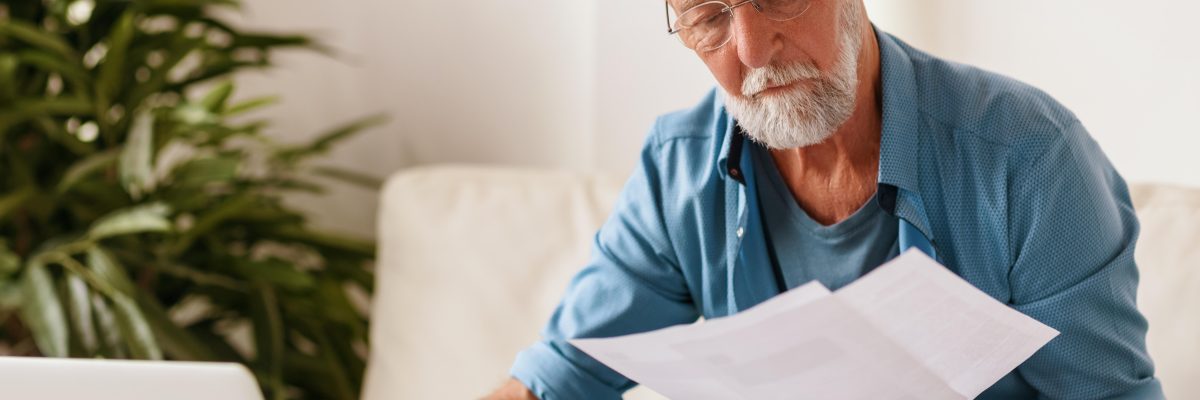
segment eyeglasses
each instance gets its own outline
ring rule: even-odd
[[[776,21],[787,21],[798,17],[807,11],[811,4],[811,0],[746,0],[730,5],[720,1],[707,1],[694,6],[680,13],[674,22],[671,21],[670,4],[666,3],[668,34],[677,36],[686,47],[698,51],[710,51],[722,47],[732,38],[734,14],[736,8],[749,4],[769,19]]]

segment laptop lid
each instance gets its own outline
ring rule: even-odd
[[[156,400],[161,399],[184,400],[262,400],[262,394],[250,371],[238,363],[215,363],[79,359],[16,357],[0,357],[0,391],[4,398],[16,399],[67,400],[85,399],[96,400]]]

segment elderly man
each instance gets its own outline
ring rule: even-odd
[[[616,336],[731,315],[814,279],[835,290],[909,248],[920,249],[990,296],[1062,332],[979,398],[1153,399],[1164,396],[1145,348],[1146,321],[1135,306],[1138,272],[1133,258],[1138,226],[1124,182],[1074,115],[1046,94],[1011,79],[932,57],[871,25],[861,0],[745,0],[739,1],[669,0],[669,30],[704,61],[720,85],[694,108],[660,117],[646,140],[639,168],[626,185],[613,214],[597,234],[592,259],[575,277],[544,331],[544,339],[517,355],[510,381],[491,396],[500,399],[615,399],[635,384],[569,345],[566,339]],[[781,397],[805,398],[800,392]]]

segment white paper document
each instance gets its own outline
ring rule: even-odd
[[[732,316],[615,338],[570,340],[570,343],[625,376],[674,400],[726,399],[967,399],[976,397],[1056,336],[1059,332],[996,301],[918,251],[910,251],[834,293],[814,281]]]

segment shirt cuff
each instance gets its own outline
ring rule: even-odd
[[[1123,394],[1109,398],[1108,400],[1161,400],[1166,398],[1160,381],[1156,378],[1152,377],[1132,390]]]
[[[585,399],[590,400],[621,400],[622,393],[598,380],[586,371],[582,370],[545,342],[540,342],[519,353],[510,371],[510,375],[520,381],[541,400]]]

